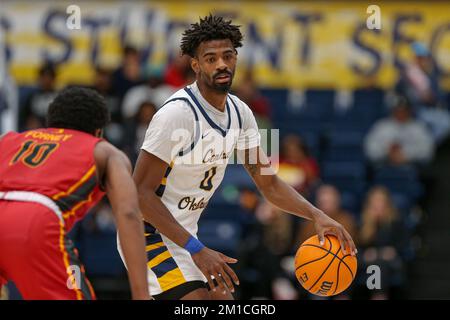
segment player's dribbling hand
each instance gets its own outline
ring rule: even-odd
[[[210,249],[205,247],[200,251],[192,256],[193,260],[198,267],[200,269],[207,279],[211,290],[216,291],[215,284],[211,276],[214,276],[217,282],[219,288],[224,294],[227,288],[232,292],[234,292],[234,287],[233,283],[239,286],[239,279],[235,273],[227,263],[236,263],[237,260],[229,257],[219,252]]]
[[[357,254],[357,250],[352,238],[345,228],[340,224],[328,216],[324,213],[320,211],[315,215],[314,222],[315,228],[317,232],[321,246],[324,244],[324,239],[325,235],[334,235],[339,239],[340,243],[342,249],[344,254],[347,254],[347,249],[349,249],[350,254],[353,256]]]

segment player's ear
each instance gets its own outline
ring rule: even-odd
[[[199,62],[197,58],[196,57],[192,57],[194,58],[191,58],[191,67],[196,74],[198,74],[200,71]]]
[[[103,136],[103,129],[96,129],[95,132],[95,136],[99,138],[102,138]]]

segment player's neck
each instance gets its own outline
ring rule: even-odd
[[[222,112],[224,112],[226,103],[227,93],[225,92],[220,92],[213,90],[212,90],[203,84],[199,81],[197,81],[197,85],[200,92],[203,98],[212,106],[218,110]]]

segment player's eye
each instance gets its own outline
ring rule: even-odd
[[[210,63],[214,63],[215,62],[215,58],[213,57],[209,57],[211,58],[207,58],[207,62]]]

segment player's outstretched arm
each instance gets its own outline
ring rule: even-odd
[[[94,153],[99,171],[103,172],[103,178],[106,189],[106,192],[112,207],[123,253],[128,271],[131,290],[133,299],[141,299],[146,300],[150,299],[147,281],[147,267],[146,262],[144,230],[142,219],[139,209],[136,188],[131,176],[131,165],[129,159],[120,151],[108,143],[103,141],[97,145]]]
[[[226,286],[233,292],[233,283],[238,284],[239,282],[237,276],[227,263],[236,263],[237,260],[226,256],[221,253],[205,247],[186,230],[174,217],[155,192],[160,184],[168,167],[168,164],[151,153],[141,150],[133,175],[138,191],[138,195],[140,208],[145,220],[151,224],[161,233],[178,245],[184,248],[190,252],[193,260],[208,280],[210,286],[215,292],[215,285],[211,278],[212,274],[217,280],[219,288],[224,292]]]
[[[137,187],[139,204],[144,219],[155,227],[160,232],[181,247],[186,243],[191,235],[187,230],[182,227],[155,193],[161,182],[168,167],[167,163],[155,156],[141,149],[134,171],[133,178]]]
[[[338,237],[345,254],[346,250],[344,249],[349,247],[351,254],[356,254],[356,247],[351,237],[344,227],[314,206],[290,186],[279,178],[271,166],[265,152],[259,147],[238,152],[238,156],[249,174],[250,174],[256,185],[265,198],[274,205],[284,211],[313,221],[321,243],[323,243],[325,234],[332,234]]]

